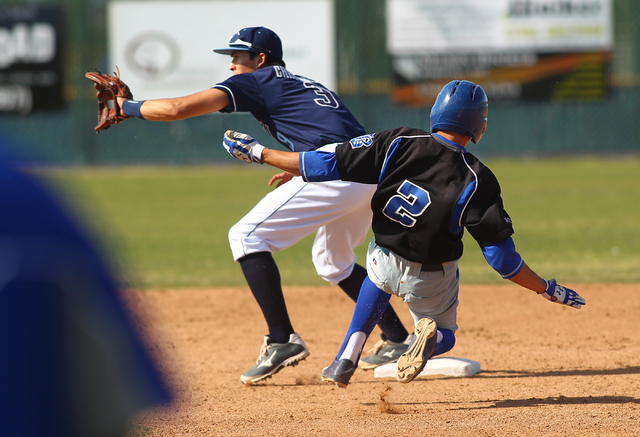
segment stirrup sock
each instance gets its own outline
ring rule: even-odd
[[[433,356],[439,355],[447,352],[451,350],[455,344],[455,340],[456,341],[454,332],[452,330],[444,329],[438,329],[438,342]]]
[[[366,341],[384,311],[388,306],[391,295],[377,288],[367,276],[363,283],[349,328],[342,345],[337,355],[337,359],[341,359],[340,358],[347,347],[352,335],[356,333],[364,333]],[[361,348],[365,345],[363,342],[357,356],[362,352]]]

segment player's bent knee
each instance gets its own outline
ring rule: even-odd
[[[349,265],[343,265],[342,268],[339,265],[315,264],[316,271],[321,278],[326,281],[332,285],[338,285],[342,281],[350,276],[354,265],[355,261]]]
[[[238,260],[247,255],[260,252],[267,252],[271,253],[278,250],[266,241],[255,233],[252,234],[242,223],[238,223],[230,228],[228,235],[228,239],[234,260],[238,261]]]
[[[342,251],[334,250],[329,257],[327,251],[320,250],[314,245],[312,252],[312,260],[317,273],[322,279],[328,282],[332,285],[336,285],[343,280],[350,276],[356,262],[356,257],[352,250],[348,251]]]

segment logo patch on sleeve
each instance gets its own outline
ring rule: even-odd
[[[367,147],[371,145],[373,141],[373,138],[374,134],[368,134],[355,138],[351,139],[350,142],[352,149],[355,149],[363,147]]]

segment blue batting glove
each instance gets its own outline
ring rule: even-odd
[[[264,147],[251,137],[245,134],[231,130],[227,130],[223,137],[223,146],[231,156],[239,160],[262,164],[261,156],[264,149]]]
[[[578,295],[575,291],[557,284],[555,280],[553,279],[547,281],[547,288],[541,295],[550,301],[569,306],[573,308],[579,309],[586,304],[585,299]]]

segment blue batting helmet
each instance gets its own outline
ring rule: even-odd
[[[447,130],[469,136],[474,143],[478,143],[486,130],[487,124],[488,99],[482,87],[469,81],[463,80],[454,80],[444,86],[437,97],[430,114],[431,130]]]

